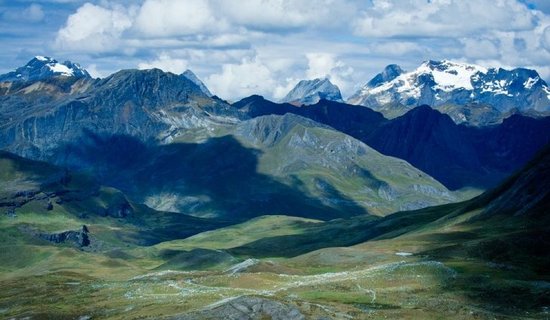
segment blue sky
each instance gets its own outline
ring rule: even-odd
[[[284,96],[300,79],[328,76],[342,89],[344,96],[349,96],[389,63],[396,63],[409,70],[428,59],[448,59],[478,64],[488,67],[527,67],[536,69],[546,79],[550,78],[550,0],[403,0],[399,1],[379,0],[155,0],[91,1],[69,0],[0,0],[0,72],[4,73],[24,64],[37,54],[80,63],[95,76],[102,77],[123,68],[147,68],[156,67],[179,74],[188,68],[194,71],[214,93],[228,99],[236,99],[255,93],[274,99]]]

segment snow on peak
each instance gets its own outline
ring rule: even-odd
[[[73,76],[74,74],[74,69],[72,69],[65,65],[60,63],[51,63],[47,64],[48,68],[54,73],[56,73],[62,76]]]
[[[448,60],[436,61],[430,61],[425,62],[417,69],[413,72],[419,75],[424,74],[431,74],[436,85],[433,89],[439,89],[445,91],[451,91],[459,88],[463,88],[467,90],[473,90],[472,81],[471,82],[473,76],[479,73],[486,74],[488,70],[485,68],[480,66],[449,61]]]
[[[481,74],[485,74],[489,71],[483,67],[471,64],[460,63],[447,60],[437,61],[430,60],[424,62],[415,70],[411,72],[406,72],[397,66],[392,66],[401,73],[395,73],[391,80],[386,82],[374,81],[382,76],[378,75],[365,86],[357,93],[348,100],[353,104],[363,104],[369,95],[377,95],[380,103],[389,103],[393,98],[392,91],[400,95],[416,99],[420,98],[422,94],[422,89],[425,85],[429,85],[435,90],[450,92],[457,89],[473,90],[472,80],[475,80],[477,75]]]
[[[379,74],[348,99],[348,103],[367,106],[375,109],[396,103],[408,107],[413,107],[424,104],[436,107],[447,104],[462,105],[473,103],[490,105],[500,111],[507,111],[513,109],[532,109],[540,111],[550,110],[550,91],[544,81],[535,70],[523,68],[517,68],[510,70],[499,68],[486,68],[481,66],[446,60],[438,61],[429,60],[424,62],[417,68],[411,72],[393,73],[391,77],[383,77],[383,73]],[[541,99],[541,90],[544,95]]]
[[[38,55],[39,56],[35,56],[35,57],[37,60],[45,62],[45,61],[49,61],[52,59],[47,57],[46,57]]]
[[[534,86],[533,85],[540,81],[540,77],[536,76],[538,77],[533,78],[529,77],[523,84],[526,89],[530,89]]]
[[[91,78],[87,71],[75,63],[68,61],[61,63],[54,59],[46,56],[37,55],[24,66],[18,68],[14,71],[0,76],[0,81],[29,81],[40,80],[52,77],[53,76],[64,77],[87,78]]]
[[[49,71],[55,75],[64,76],[68,77],[77,75],[78,76],[87,75],[87,72],[82,68],[78,64],[67,61],[61,63],[51,57],[43,56],[38,55],[26,65],[26,68],[43,69],[45,68],[45,71]]]

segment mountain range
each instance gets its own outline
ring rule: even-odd
[[[508,70],[501,68],[485,68],[480,66],[449,61],[430,61],[423,62],[415,71],[406,72],[396,65],[389,65],[346,101],[351,104],[363,105],[382,112],[389,117],[395,117],[419,105],[428,105],[449,114],[456,123],[468,122],[493,123],[498,121],[495,115],[502,114],[506,115],[512,112],[530,112],[547,114],[550,110],[550,90],[545,82],[536,71],[523,68]],[[460,106],[469,105],[475,112],[460,112]],[[481,121],[479,117],[487,119]]]
[[[0,274],[0,318],[103,319],[243,319],[458,318],[545,318],[548,313],[548,269],[550,182],[550,123],[547,84],[531,69],[490,69],[447,61],[428,61],[411,73],[394,64],[387,67],[345,103],[339,90],[328,78],[300,81],[279,104],[254,94],[232,104],[214,95],[190,69],[179,75],[159,70],[122,70],[98,80],[75,63],[37,56],[24,66],[0,77]]]
[[[259,215],[293,211],[294,215],[327,219],[362,214],[384,215],[399,210],[418,208],[458,200],[462,195],[455,195],[434,179],[403,161],[384,156],[345,134],[302,117],[269,115],[262,118],[255,118],[215,97],[211,97],[189,77],[153,70],[123,70],[103,79],[80,78],[57,75],[25,81],[4,82],[9,89],[0,98],[0,111],[7,120],[0,127],[2,149],[31,159],[45,161],[77,171],[93,173],[101,183],[122,190],[133,200],[159,210],[182,212],[203,217],[223,217],[237,221]],[[241,188],[233,187],[242,177],[247,177]],[[379,163],[386,163],[388,170],[380,170]],[[55,89],[69,84],[71,89]],[[48,96],[43,99],[35,99],[37,95]],[[326,154],[322,159],[318,157],[319,152]]]
[[[251,96],[233,104],[233,106],[251,117],[255,117],[270,114],[282,114],[291,113],[303,116],[332,127],[358,139],[382,153],[404,159],[435,178],[451,189],[470,187],[484,188],[493,187],[528,161],[541,147],[550,142],[550,118],[535,118],[519,115],[514,115],[506,119],[499,125],[484,127],[465,126],[454,123],[449,116],[427,106],[420,106],[395,119],[386,119],[382,114],[370,109],[331,101],[323,100],[316,104],[299,108],[289,104],[276,104],[258,96]]]

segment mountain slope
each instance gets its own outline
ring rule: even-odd
[[[522,68],[510,70],[501,69],[489,69],[479,66],[460,63],[444,60],[442,61],[428,61],[412,72],[404,72],[396,66],[389,66],[380,74],[376,76],[361,89],[348,99],[348,103],[367,106],[390,115],[398,115],[403,114],[405,110],[421,105],[429,105],[441,111],[449,112],[457,123],[463,122],[484,124],[499,121],[498,117],[492,116],[488,121],[459,112],[453,106],[473,105],[490,106],[501,113],[516,112],[540,112],[544,113],[550,111],[550,90],[544,81],[536,71]],[[399,114],[391,111],[397,107],[403,110]],[[488,112],[481,115],[486,117]]]
[[[441,250],[430,254],[446,255],[459,254],[463,260],[465,254],[488,260],[495,259],[526,266],[544,274],[550,261],[542,248],[550,242],[550,231],[548,227],[550,204],[550,147],[546,146],[524,167],[497,187],[467,201],[413,211],[400,212],[375,220],[356,217],[347,220],[312,224],[300,234],[262,239],[235,248],[230,251],[236,254],[261,255],[271,256],[277,252],[284,256],[294,256],[320,248],[334,246],[346,246],[363,243],[368,246],[371,240],[378,241],[383,240],[399,242],[401,238],[412,247],[418,246],[416,250],[421,254],[423,248],[445,247],[449,245],[472,246],[485,250],[499,250],[483,246],[498,239],[510,238],[512,242],[504,245],[503,250],[512,250],[518,255],[484,256],[492,252],[481,252],[471,248],[465,252],[454,249],[447,252]],[[536,247],[530,248],[537,236],[541,242]]]
[[[304,105],[309,105],[317,103],[322,99],[339,102],[343,102],[343,100],[339,89],[336,85],[332,84],[328,78],[318,78],[311,80],[302,80],[280,101],[284,103],[286,102],[297,106]]]
[[[90,134],[88,138],[68,146],[65,161],[82,169],[91,170],[104,184],[113,186],[127,193],[134,201],[144,203],[159,210],[174,211],[205,217],[222,217],[236,222],[261,215],[282,214],[314,218],[323,220],[368,213],[382,215],[404,208],[415,208],[452,201],[457,198],[435,180],[401,160],[383,156],[351,137],[307,119],[295,115],[277,116],[272,115],[242,122],[212,133],[205,139],[192,135],[178,138],[168,145],[147,145],[134,138],[125,135],[105,137]]]
[[[364,208],[371,214],[384,214],[399,208],[425,207],[428,203],[449,202],[454,198],[445,188],[432,178],[417,170],[404,161],[384,156],[357,140],[332,129],[298,116],[288,114],[283,116],[266,116],[243,122],[237,126],[233,134],[241,141],[262,151],[257,170],[288,181],[296,181],[305,187],[308,192],[328,204],[342,202],[346,198]],[[331,198],[340,194],[343,199]]]
[[[455,124],[448,116],[426,106],[420,106],[395,119],[387,120],[380,113],[364,108],[323,100],[317,104],[298,108],[288,104],[277,104],[254,95],[232,105],[251,118],[267,114],[280,114],[291,113],[303,116],[332,127],[362,141],[383,154],[402,158],[435,178],[452,190],[465,187],[488,188],[496,186],[506,177],[526,163],[540,148],[550,141],[550,117],[536,119],[519,115],[515,115],[506,119],[499,125],[481,128]]]
[[[99,134],[126,134],[138,137],[143,141],[168,142],[179,134],[181,130],[192,128],[203,128],[210,125],[233,123],[241,116],[220,100],[210,98],[193,82],[184,76],[179,76],[156,69],[150,70],[122,70],[104,79],[96,80],[83,79],[67,83],[67,90],[58,90],[52,95],[51,84],[66,80],[57,78],[36,82],[16,82],[23,89],[15,90],[11,87],[0,98],[0,112],[4,118],[0,126],[1,137],[0,148],[31,158],[59,161],[61,156],[53,154],[65,144],[77,141],[89,131]],[[45,84],[39,88],[35,84]],[[34,86],[33,90],[27,89]]]
[[[141,246],[184,237],[206,230],[226,225],[222,222],[205,220],[174,213],[157,211],[131,201],[118,190],[99,184],[97,180],[88,175],[74,172],[42,162],[29,160],[0,150],[0,208],[2,223],[2,232],[5,237],[14,237],[19,242],[34,244],[33,237],[37,237],[37,232],[58,232],[79,228],[84,224],[90,229],[91,247],[85,249],[102,251],[109,250],[121,245],[128,246]],[[116,229],[119,234],[112,234]],[[47,242],[39,242],[40,246]]]
[[[540,156],[499,188],[467,202],[398,213],[382,218],[364,216],[324,222],[320,221],[278,216],[257,218],[246,223],[199,234],[189,239],[171,241],[146,248],[121,246],[112,250],[89,252],[46,242],[27,243],[11,226],[13,220],[0,215],[3,243],[10,244],[0,250],[0,282],[4,289],[0,293],[7,317],[77,318],[84,315],[96,318],[156,318],[183,319],[191,317],[258,316],[291,310],[291,315],[300,317],[357,318],[374,317],[387,318],[449,318],[453,319],[490,318],[545,318],[548,301],[547,274],[548,266],[548,193],[532,192],[531,187],[548,190],[548,148]],[[492,205],[508,201],[509,191],[523,200],[510,211],[490,210]],[[90,227],[90,234],[102,234],[108,230],[115,235],[126,230],[115,224],[103,230],[99,221]],[[43,223],[60,215],[56,213],[31,217]],[[154,213],[149,223],[159,222]],[[20,220],[29,213],[19,212]],[[524,204],[530,209],[521,213]],[[50,307],[44,308],[45,299]]]

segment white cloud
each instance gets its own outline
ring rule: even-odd
[[[373,0],[373,6],[361,13],[354,23],[356,35],[370,37],[409,37],[413,36],[424,37],[457,37],[471,35],[495,29],[503,31],[512,31],[527,30],[533,28],[535,23],[532,12],[525,5],[514,0],[481,0],[475,1],[453,0],[405,0],[401,1]]]
[[[90,64],[85,68],[88,73],[94,78],[101,78],[106,76],[105,72],[100,71],[98,68],[97,64]]]
[[[218,96],[230,99],[236,99],[248,96],[254,94],[266,95],[270,97],[276,85],[272,71],[257,57],[251,58],[244,58],[239,64],[223,64],[221,73],[211,74],[205,81],[209,89]]]
[[[550,52],[550,26],[548,26],[543,30],[542,40],[541,42],[543,46],[546,50]]]
[[[154,0],[124,1],[140,5],[123,7],[110,0],[100,0],[81,6],[58,32],[54,48],[66,55],[84,53],[78,57],[90,57],[80,62],[102,67],[97,72],[123,67],[156,68],[179,73],[191,65],[194,72],[205,76],[205,81],[213,92],[224,98],[234,99],[257,93],[270,98],[283,97],[299,80],[328,76],[347,96],[390,63],[397,63],[408,69],[417,67],[423,59],[451,59],[477,63],[515,67],[531,66],[544,71],[550,58],[550,17],[541,11],[531,10],[524,4],[516,0],[484,0],[474,1],[452,0],[368,0],[243,0],[238,2],[221,0]],[[101,59],[111,65],[105,66],[93,59]],[[127,56],[120,60],[120,53]]]
[[[348,66],[333,54],[327,53],[308,53],[306,56],[308,60],[308,68],[306,72],[306,77],[310,79],[327,77],[343,91],[347,91],[349,87],[353,86],[351,77],[353,73],[353,68]]]
[[[369,47],[372,53],[383,55],[396,56],[400,56],[412,53],[426,51],[418,44],[413,42],[407,41],[386,41],[388,42],[376,43]]]
[[[191,35],[199,33],[207,33],[215,30],[224,28],[225,23],[216,19],[212,11],[209,1],[205,0],[146,0],[140,8],[136,21],[136,28],[148,36],[167,37],[177,35]]]
[[[109,8],[86,3],[82,6],[73,14],[69,17],[64,27],[57,32],[56,44],[61,48],[67,50],[93,52],[99,52],[112,51],[118,49],[119,44],[118,40],[123,32],[132,26],[131,10],[116,5]]]
[[[464,46],[464,52],[466,57],[474,59],[488,59],[495,58],[499,57],[500,52],[498,46],[498,41],[486,39],[469,38],[465,38],[460,41]]]
[[[263,30],[280,30],[297,28],[320,27],[333,27],[337,25],[346,25],[346,17],[353,15],[357,8],[353,1],[319,0],[315,1],[303,0],[240,0],[237,5],[232,1],[216,0],[216,7],[219,8],[219,12],[225,16],[236,25],[243,26],[247,28]]]
[[[148,69],[157,68],[167,72],[171,72],[176,74],[180,74],[184,72],[188,67],[188,62],[183,59],[179,59],[170,57],[167,53],[161,53],[156,60],[148,62],[139,63],[138,68],[141,69]]]

